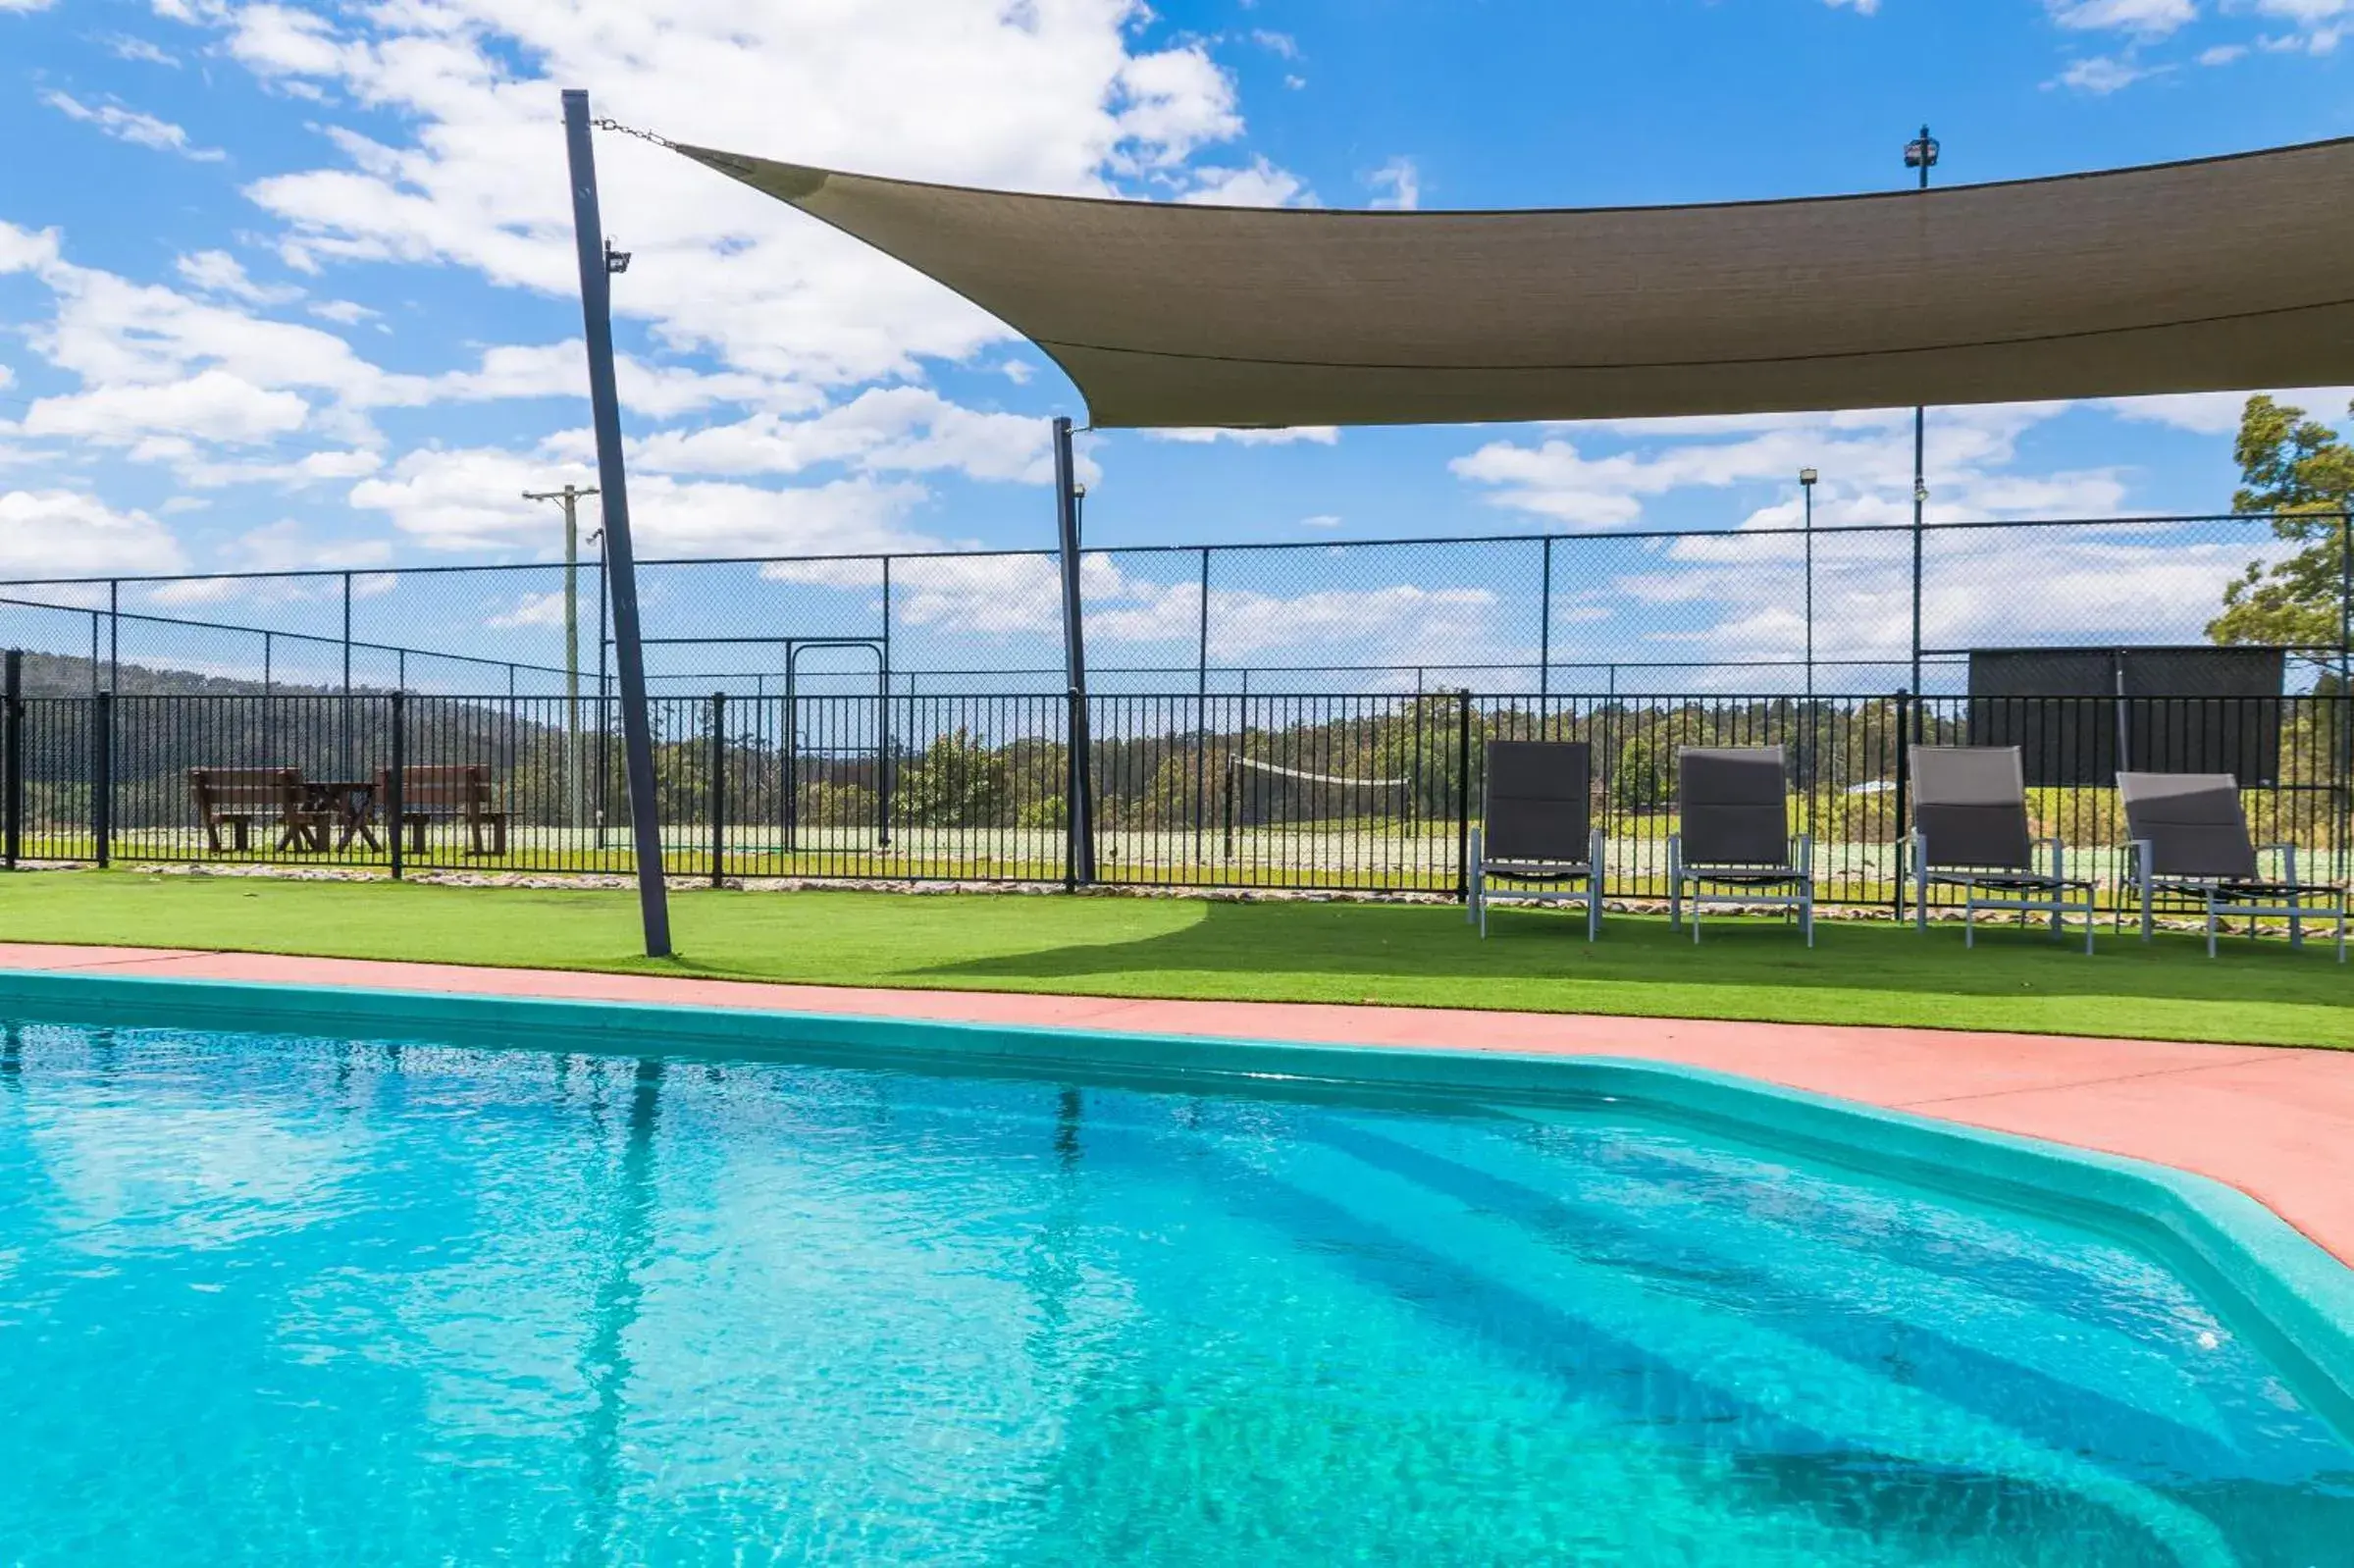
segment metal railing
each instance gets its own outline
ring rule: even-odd
[[[1677,829],[1676,756],[1687,746],[1778,746],[1789,765],[1792,831],[1811,833],[1823,902],[1866,908],[1891,904],[1908,803],[1907,743],[2018,744],[2026,759],[2034,829],[2068,846],[2071,871],[2119,894],[2125,838],[2113,779],[2118,767],[2234,772],[2258,841],[2299,844],[2313,873],[2348,876],[2354,727],[2342,688],[2325,695],[2255,698],[1837,698],[1807,702],[1785,695],[1137,693],[1088,699],[1097,880],[1116,885],[1461,896],[1489,739],[1574,738],[1594,748],[1594,813],[1607,840],[1610,897],[1663,897],[1667,837]],[[26,697],[19,690],[0,708],[0,830],[8,864],[191,862],[497,874],[620,874],[634,869],[613,699],[425,694]],[[653,701],[656,801],[668,871],[684,877],[1052,882],[1070,880],[1066,694],[879,694],[749,697],[724,692]],[[230,811],[201,803],[195,777],[284,771],[299,786]]]

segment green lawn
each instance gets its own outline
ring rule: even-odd
[[[1961,931],[1824,921],[1812,953],[1775,920],[1713,921],[1699,950],[1655,919],[1611,916],[1598,945],[1584,943],[1576,915],[1498,911],[1483,943],[1453,908],[1022,895],[673,892],[676,958],[651,962],[638,954],[635,894],[161,875],[119,871],[0,873],[0,939],[197,948],[852,984],[1163,997],[1314,1001],[2085,1033],[2354,1048],[2354,977],[2320,941],[2294,956],[2280,939],[2231,941],[2212,964],[2192,937],[2162,935],[2154,946],[2105,934],[2097,958],[2014,929],[1983,931],[1976,951],[1963,950]]]

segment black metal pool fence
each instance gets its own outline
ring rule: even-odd
[[[2347,875],[2354,727],[2343,686],[2320,692],[2276,697],[1978,698],[1422,693],[1118,693],[1086,698],[1096,882],[1118,886],[1461,896],[1487,739],[1576,738],[1593,746],[1595,818],[1606,834],[1611,897],[1660,897],[1676,810],[1676,754],[1690,746],[1780,746],[1790,762],[1793,832],[1809,832],[1826,904],[1888,906],[1909,796],[1907,740],[2021,746],[2036,831],[2063,842],[2070,869],[2119,894],[2123,833],[2113,775],[2119,768],[2233,769],[2258,842],[2298,846],[2308,874]],[[622,873],[634,867],[613,699],[420,693],[26,696],[14,656],[0,748],[0,829],[8,864],[177,862],[537,874]],[[722,692],[653,700],[658,812],[669,872],[697,877],[1072,883],[1067,694],[868,692],[749,696]]]

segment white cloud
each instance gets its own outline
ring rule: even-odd
[[[2218,67],[2230,64],[2245,56],[2248,52],[2246,45],[2233,44],[2212,46],[2202,51],[2197,57],[2197,63],[2205,67]]]
[[[178,475],[188,486],[205,489],[249,484],[272,484],[291,489],[360,478],[381,470],[385,458],[373,450],[322,448],[292,459],[235,459],[225,461],[191,457],[177,464]]]
[[[26,327],[26,339],[52,366],[78,377],[93,394],[112,392],[118,384],[151,386],[180,382],[211,370],[267,392],[299,391],[323,394],[339,407],[324,427],[352,436],[364,423],[359,414],[370,407],[422,399],[431,385],[423,378],[393,375],[360,358],[339,336],[316,328],[258,317],[235,302],[199,298],[63,260],[55,231],[32,234],[0,221],[0,272],[26,271],[36,276],[54,297],[51,318]]]
[[[216,573],[288,575],[216,575],[183,577],[140,590],[147,601],[167,609],[232,603],[243,605],[329,604],[340,599],[340,582],[302,574],[377,568],[389,564],[393,550],[384,538],[325,538],[304,522],[288,518],[252,528],[227,542],[206,569]],[[351,584],[355,597],[374,597],[390,590],[392,575],[370,570]]]
[[[1367,183],[1382,193],[1369,203],[1374,209],[1414,210],[1420,205],[1420,176],[1415,160],[1399,155],[1366,178]]]
[[[1640,521],[1646,500],[1682,489],[1791,482],[1802,467],[1816,467],[1825,477],[1817,493],[1818,520],[1888,521],[1909,515],[1911,483],[1911,411],[1882,410],[1839,414],[1636,422],[1568,427],[1533,445],[1494,440],[1449,464],[1456,476],[1488,489],[1490,503],[1573,527],[1613,529]],[[1960,518],[2057,509],[2062,496],[2081,512],[2115,511],[2124,493],[2116,475],[2101,471],[2054,476],[2063,488],[2031,501],[2014,477],[1998,472],[2014,458],[2018,436],[2066,408],[2066,404],[2014,404],[1939,409],[1927,425],[1926,469],[1933,517]],[[1595,438],[1623,440],[1631,436],[1640,444],[1632,448],[1589,456]]]
[[[128,445],[149,436],[238,444],[260,444],[304,427],[311,409],[303,397],[290,392],[266,390],[226,371],[210,368],[184,380],[161,383],[109,385],[84,392],[42,398],[32,403],[19,429],[26,436],[72,438],[103,444]],[[179,455],[179,448],[158,448],[158,455]]]
[[[445,373],[416,390],[421,400],[474,400],[558,396],[585,399],[587,394],[586,351],[581,340],[543,345],[503,345],[486,349],[476,370]],[[767,401],[778,395],[777,385],[762,377],[737,372],[704,373],[680,366],[655,366],[625,354],[617,359],[616,375],[620,399],[633,416],[665,419],[724,402]]]
[[[1922,602],[1924,647],[1944,649],[2097,641],[2202,641],[2202,627],[2221,604],[2223,586],[2250,558],[2278,549],[2258,535],[2230,541],[2162,526],[2148,530],[1949,530],[1928,534]],[[1565,664],[1596,656],[1618,661],[1796,659],[1804,651],[1802,542],[1735,531],[1672,542],[1651,566],[1611,576],[1597,596],[1603,613],[1584,618],[1559,654]],[[1909,537],[1902,530],[1886,534],[1817,533],[1814,543],[1817,658],[1878,661],[1887,668],[1859,677],[1840,670],[1832,680],[1874,685],[1910,657]],[[1731,667],[1709,673],[1708,683],[1753,689],[1768,677]],[[1787,507],[1751,520],[1787,526],[1797,519]],[[2032,595],[2015,591],[2021,581],[2037,585]]]
[[[2297,24],[2309,26],[2354,12],[2354,0],[2257,0],[2255,9],[2260,14],[2280,18]]]
[[[235,540],[228,551],[236,570],[255,572],[347,569],[380,566],[389,562],[392,552],[389,543],[381,539],[322,539],[297,519],[283,519],[248,531]]]
[[[177,570],[185,560],[179,545],[164,526],[142,511],[118,512],[89,496],[61,490],[33,491],[0,492],[0,572],[21,575],[88,575],[122,571],[146,572]]]
[[[1879,0],[1826,0],[1827,4],[1834,8],[1845,8],[1852,9],[1864,16],[1875,15],[1879,8]]]
[[[1271,203],[1313,200],[1297,177],[1257,156],[1203,157],[1242,131],[1235,85],[1217,53],[1252,40],[1169,37],[1141,0],[829,0],[811,6],[704,9],[435,0],[335,10],[233,0],[152,0],[157,15],[203,29],[206,58],[236,62],[273,90],[310,97],[315,143],[247,187],[268,232],[182,255],[162,276],[120,274],[69,260],[58,235],[0,223],[0,272],[30,273],[49,297],[20,331],[66,387],[6,430],[32,462],[70,458],[74,442],[171,465],[187,505],[225,488],[337,485],[388,537],[422,549],[540,550],[546,523],[503,496],[578,463],[584,433],[569,429],[502,453],[475,436],[393,459],[384,432],[453,428],[387,411],[502,400],[586,400],[578,342],[481,342],[455,362],[406,355],[394,371],[359,351],[353,326],[402,327],[316,281],[344,260],[463,268],[495,285],[569,299],[576,287],[569,203],[545,173],[562,155],[555,84],[594,82],[598,110],[694,141],[920,178],[1050,191]],[[939,360],[998,369],[1020,386],[1035,367],[1001,350],[1009,330],[907,268],[654,145],[607,134],[597,143],[606,214],[637,265],[615,287],[625,343],[620,388],[644,474],[640,526],[648,549],[815,549],[909,542],[927,473],[1035,484],[1049,466],[1044,421],[952,402],[921,383]],[[190,157],[219,158],[181,128],[110,99],[57,93],[51,107],[103,132]],[[178,57],[140,39],[97,40],[126,58],[170,65]],[[1211,439],[1332,442],[1331,431]],[[272,534],[276,549],[327,548],[304,535]]]
[[[228,252],[216,249],[182,255],[176,259],[176,269],[183,279],[203,291],[231,296],[251,304],[275,304],[288,302],[302,297],[303,289],[288,286],[263,286],[253,281],[238,261]]]
[[[564,624],[564,594],[559,590],[522,596],[508,608],[493,613],[485,623],[489,628],[501,629],[549,626],[558,628]]]
[[[288,226],[288,256],[316,267],[343,258],[456,263],[498,283],[567,296],[575,287],[570,217],[562,182],[544,178],[560,147],[553,78],[597,83],[597,109],[687,140],[917,178],[1063,192],[1105,193],[1124,178],[1184,189],[1198,183],[1180,166],[1199,149],[1239,133],[1232,81],[1199,43],[1140,52],[1134,41],[1146,15],[1133,0],[1064,0],[1000,8],[954,0],[835,0],[823,6],[647,8],[617,0],[491,8],[461,0],[416,0],[326,19],[267,5],[232,12],[227,47],[268,81],[309,81],[414,129],[401,146],[337,131],[338,162],[254,182],[247,194]],[[804,217],[644,141],[605,135],[598,147],[605,214],[637,264],[615,289],[615,311],[648,324],[668,350],[707,350],[735,370],[828,385],[915,376],[926,357],[965,361],[1008,331],[948,291]],[[1288,177],[1254,165],[1225,175],[1229,199],[1273,195]],[[518,80],[514,61],[534,61],[547,77]],[[922,114],[876,113],[874,105],[913,103]]]
[[[2299,52],[2317,56],[2332,53],[2347,31],[2346,18],[2354,17],[2354,0],[2257,0],[2254,9],[2261,15],[2278,18],[2291,24],[2296,30],[2286,34],[2260,36],[2256,47],[2274,53]]]
[[[955,470],[976,479],[1040,484],[1051,481],[1051,431],[1043,419],[967,409],[923,388],[872,388],[850,401],[804,420],[763,413],[737,423],[659,433],[630,444],[632,466],[652,472],[717,474],[794,474],[819,464],[842,463],[872,473]],[[1083,462],[1081,478],[1092,478],[1094,467]]]
[[[74,120],[95,126],[102,133],[131,144],[173,153],[197,161],[214,162],[225,160],[226,154],[220,150],[193,145],[183,128],[117,103],[87,105],[62,91],[53,90],[44,94],[42,100]]]
[[[2108,95],[2171,68],[2162,67],[2148,68],[2122,57],[2095,56],[2073,61],[2046,85],[2059,85],[2099,96]]]
[[[927,497],[920,485],[858,477],[820,486],[773,489],[728,482],[683,482],[663,473],[634,475],[630,489],[633,540],[642,558],[664,555],[837,553],[920,548],[931,542],[906,528],[904,518]],[[594,485],[594,471],[514,452],[480,448],[409,452],[385,473],[362,480],[349,494],[353,507],[388,513],[398,535],[432,551],[524,550],[542,556],[555,549],[561,534],[547,506],[521,499],[524,490],[545,490],[567,480]]]
[[[1262,155],[1243,167],[1199,169],[1192,188],[1185,190],[1177,199],[1184,203],[1249,207],[1277,207],[1315,204],[1315,196],[1296,176],[1276,166]]]
[[[1288,593],[1214,586],[1208,602],[1214,649],[1227,660],[1289,653],[1301,662],[1322,656],[1343,662],[1457,664],[1496,655],[1495,592],[1481,586],[1391,583]],[[1020,555],[903,559],[894,572],[894,604],[901,625],[930,633],[1004,639],[1048,637],[1060,626],[1059,579],[1050,556]],[[1163,581],[1125,570],[1110,556],[1095,552],[1082,558],[1081,577],[1091,646],[1134,650],[1172,644],[1194,647],[1204,603],[1196,578]],[[782,562],[767,574],[779,580],[837,582],[837,568]]]
[[[2237,431],[2246,402],[2253,393],[2230,392],[2159,395],[2109,400],[2103,405],[2118,417],[2137,422],[2157,424],[2204,436],[2229,436]],[[2276,390],[2269,393],[2276,400],[2304,408],[2326,418],[2335,418],[2354,397],[2354,387]]]
[[[1152,439],[1189,444],[1224,443],[1242,445],[1265,445],[1306,443],[1331,445],[1339,440],[1338,427],[1316,427],[1243,428],[1207,427],[1195,428],[1177,427],[1147,430],[1145,434]]]
[[[103,40],[110,53],[123,60],[159,65],[174,69],[180,69],[180,60],[150,40],[128,34],[113,34]],[[0,0],[0,9],[8,9],[6,0]]]
[[[2060,26],[2080,30],[2115,29],[2145,36],[2164,36],[2197,20],[2197,11],[2193,0],[2045,0],[2046,10]]]
[[[1120,104],[1118,123],[1122,135],[1113,155],[1145,166],[1177,164],[1201,145],[1228,140],[1239,134],[1243,125],[1236,108],[1232,81],[1200,45],[1191,44],[1127,58],[1117,72],[1115,101]]]
[[[1339,527],[1343,521],[1342,517],[1336,514],[1317,514],[1301,519],[1301,527],[1325,529]]]

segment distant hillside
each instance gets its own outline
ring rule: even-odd
[[[183,670],[162,669],[124,661],[113,669],[115,691],[125,696],[254,696],[264,692],[261,681],[211,676]],[[23,695],[28,698],[87,697],[108,684],[110,669],[103,659],[94,664],[88,657],[27,652],[23,654]],[[275,681],[268,688],[272,695],[333,695],[339,688]]]

